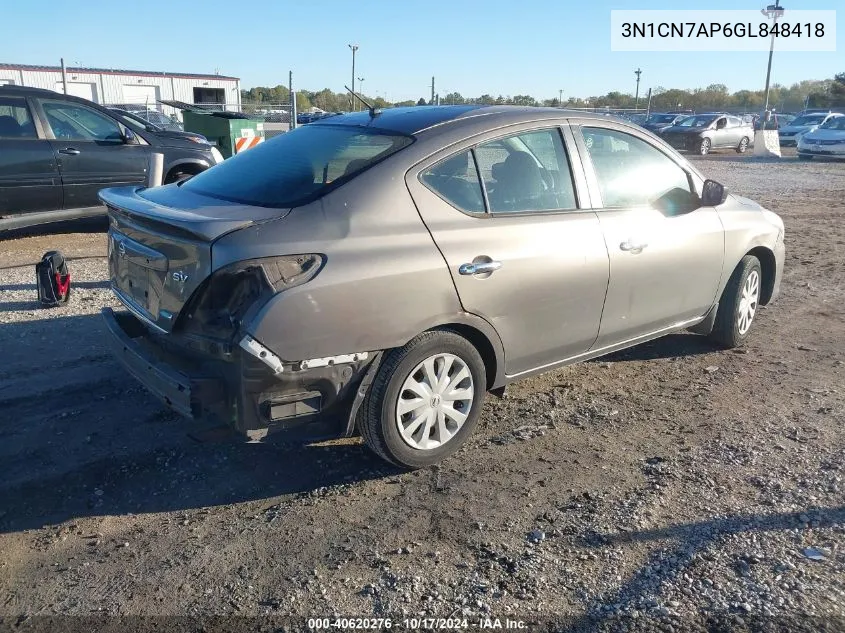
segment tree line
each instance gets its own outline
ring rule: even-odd
[[[657,87],[652,90],[651,111],[683,109],[702,110],[708,109],[758,111],[764,107],[765,95],[762,90],[741,90],[731,93],[724,84],[711,84],[705,88],[683,89]],[[637,107],[646,108],[648,94],[640,94],[638,100],[633,94],[612,91],[604,95],[582,98],[578,97],[541,99],[528,95],[496,95],[486,94],[476,97],[465,97],[456,91],[439,97],[441,104],[473,104],[625,109]],[[828,80],[806,80],[787,86],[775,84],[770,88],[769,105],[777,110],[784,111],[799,110],[804,108],[845,107],[845,71]],[[297,91],[297,110],[303,111],[313,106],[330,112],[349,111],[352,106],[349,93],[339,93],[326,88],[316,92],[305,90]],[[278,85],[274,87],[256,87],[242,91],[242,103],[259,107],[263,104],[289,104],[291,94],[286,86]],[[417,100],[389,102],[380,96],[372,97],[362,95],[366,101],[377,107],[428,105],[432,102],[423,97]]]

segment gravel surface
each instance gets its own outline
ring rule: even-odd
[[[50,615],[425,616],[521,619],[531,628],[562,630],[770,630],[845,630],[845,189],[845,164],[713,155],[695,162],[703,172],[780,213],[786,222],[787,260],[781,300],[761,312],[746,348],[720,352],[696,335],[672,335],[615,355],[516,383],[504,399],[488,398],[479,430],[466,447],[439,467],[404,474],[384,465],[355,439],[304,446],[238,443],[222,431],[195,426],[171,414],[119,369],[104,345],[99,309],[115,303],[105,285],[105,262],[99,257],[71,261],[75,285],[70,305],[49,311],[36,307],[32,266],[0,269],[0,469],[0,615],[23,624]],[[21,253],[30,239],[33,261],[48,247],[79,244],[75,234],[15,238]]]

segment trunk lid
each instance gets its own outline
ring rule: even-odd
[[[109,217],[108,258],[111,287],[123,304],[138,317],[165,332],[171,331],[182,308],[194,292],[214,270],[212,259],[212,243],[227,233],[262,222],[283,217],[291,210],[245,206],[192,193],[175,184],[151,189],[128,187],[106,189],[100,192],[100,198],[107,207]]]

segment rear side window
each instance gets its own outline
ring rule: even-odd
[[[278,136],[197,175],[182,185],[186,190],[237,203],[266,207],[285,207],[296,206],[317,198],[371,165],[382,160],[407,146],[413,141],[412,137],[352,126],[316,125],[312,124]]]
[[[476,149],[476,154],[488,197],[491,214],[574,209],[577,207],[571,171],[559,130],[555,128],[519,134],[480,145]]]
[[[467,151],[447,159],[435,165],[423,173],[422,178],[424,184],[454,206],[466,212],[481,213],[485,211],[482,191],[478,173],[471,151]]]
[[[0,138],[25,139],[33,139],[37,138],[36,132],[31,115],[27,106],[25,99],[13,97],[0,97]]]

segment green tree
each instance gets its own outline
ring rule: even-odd
[[[428,105],[428,102],[425,100],[426,99],[421,97],[417,102],[416,105],[419,106],[423,106]]]

